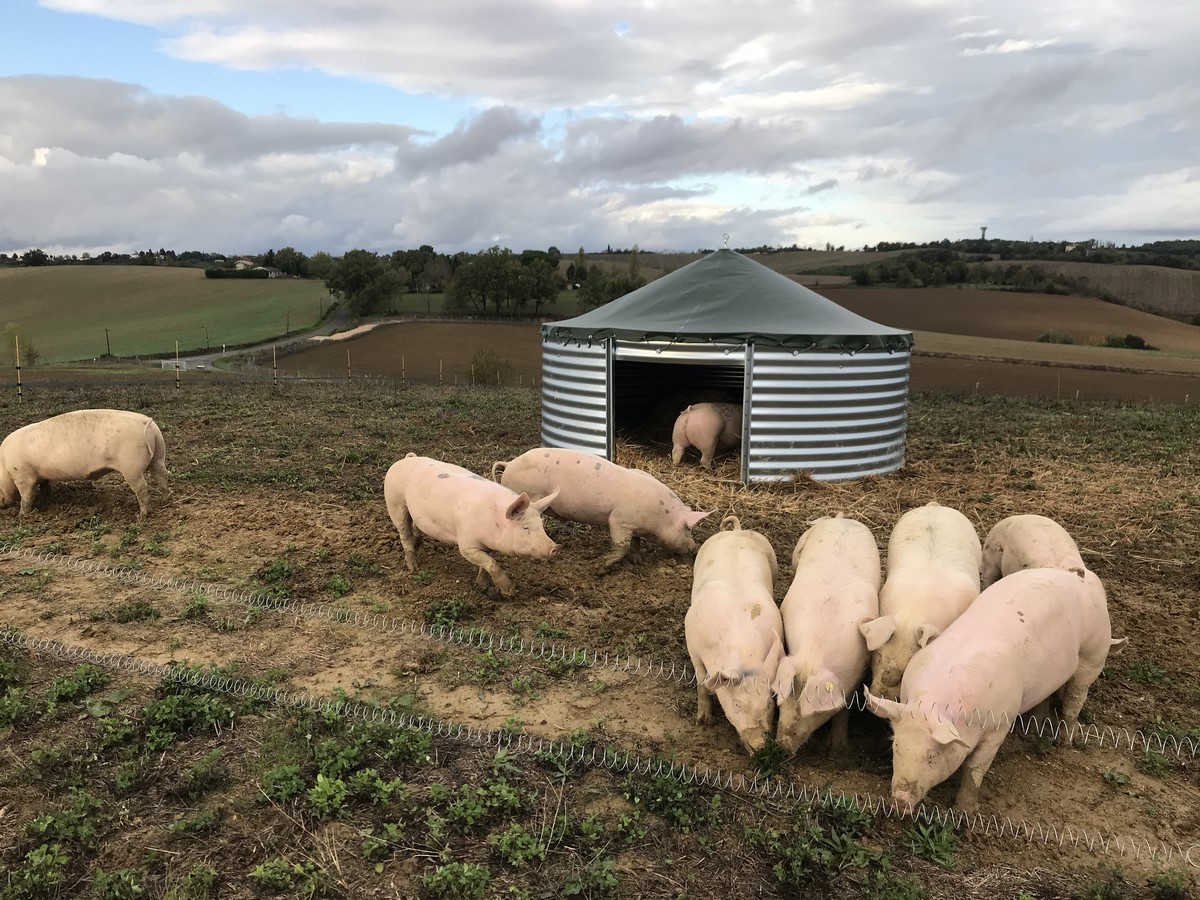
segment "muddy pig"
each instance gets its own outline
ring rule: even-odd
[[[149,417],[136,412],[108,409],[85,409],[62,414],[15,430],[0,443],[0,506],[6,507],[19,502],[21,516],[29,512],[40,482],[94,479],[110,472],[119,472],[137,497],[141,518],[151,513],[150,489],[146,479],[148,473],[159,489],[166,493],[168,486],[164,441],[158,425]]]
[[[871,691],[878,696],[896,700],[903,672],[913,654],[960,615],[980,592],[981,545],[972,523],[957,510],[933,502],[905,513],[896,524],[889,539],[886,575],[879,597],[880,617],[861,626],[871,657],[872,676]]]
[[[975,810],[981,783],[1014,720],[1061,689],[1068,736],[1074,727],[1089,688],[1101,672],[1111,648],[1123,646],[1125,640],[1113,641],[1103,586],[1091,571],[1083,578],[1063,569],[1041,568],[1020,570],[988,587],[937,639],[915,654],[902,680],[899,703],[866,694],[868,709],[891,721],[893,730],[893,797],[902,813],[912,811],[934,786],[942,782],[961,766],[963,770],[955,806],[967,813]]]
[[[834,754],[848,751],[848,697],[861,686],[869,659],[866,642],[858,626],[879,616],[880,556],[874,536],[866,526],[839,513],[834,517],[819,518],[800,536],[792,555],[794,576],[781,608],[785,631],[786,655],[779,665],[774,687],[779,713],[776,741],[793,754],[827,721],[833,720],[830,749]]]
[[[416,543],[419,538],[413,528],[435,540],[456,545],[464,558],[480,568],[476,585],[486,589],[488,578],[505,598],[515,594],[512,582],[486,550],[509,555],[545,558],[554,556],[560,547],[545,534],[541,514],[558,494],[554,490],[534,503],[526,493],[518,493],[458,466],[410,453],[390,467],[384,479],[384,494],[388,512],[400,535],[408,570],[416,571]]]
[[[493,479],[499,471],[501,484],[540,500],[555,490],[557,494],[548,510],[560,518],[596,526],[608,525],[614,550],[604,558],[604,568],[610,568],[629,555],[637,535],[651,535],[667,548],[678,553],[693,553],[698,548],[690,530],[713,511],[697,512],[686,507],[676,494],[648,473],[618,465],[594,454],[568,449],[535,448],[508,462],[496,462],[492,468]]]
[[[769,541],[756,531],[742,530],[738,518],[730,516],[721,522],[733,526],[715,534],[703,542],[695,561],[691,603],[685,617],[685,641],[697,677],[697,721],[705,725],[713,722],[712,699],[714,693],[744,747],[751,753],[764,746],[771,731],[775,703],[771,687],[784,651],[782,640],[783,622],[773,597],[773,585],[777,570],[777,558]]]
[[[730,403],[703,402],[690,405],[677,417],[672,434],[672,464],[677,465],[681,462],[684,452],[690,447],[696,447],[701,453],[700,464],[711,470],[716,452],[740,446],[742,435],[742,406]]]

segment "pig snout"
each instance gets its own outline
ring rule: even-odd
[[[752,753],[756,752],[765,746],[769,731],[765,728],[756,726],[743,729],[739,732],[739,738],[744,747]]]
[[[551,558],[557,556],[562,546],[551,541],[546,545],[541,546],[536,554],[537,558]]]
[[[918,794],[914,786],[893,787],[892,796],[898,811],[901,816],[911,816],[919,799]]]

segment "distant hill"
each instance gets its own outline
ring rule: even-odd
[[[808,286],[834,286],[849,282],[855,273],[907,255],[918,255],[931,249],[965,261],[986,259],[989,266],[1006,268],[1012,266],[1036,267],[1049,276],[1059,274],[1088,280],[1088,295],[1097,296],[1140,310],[1187,322],[1200,321],[1200,270],[1124,262],[1122,256],[1111,262],[1078,262],[974,252],[935,247],[896,249],[881,251],[847,251],[785,250],[745,254],[765,266]],[[641,252],[638,257],[640,272],[650,280],[671,272],[701,257],[700,253],[661,254]],[[586,254],[589,263],[598,263],[611,271],[622,271],[629,266],[629,253]],[[1020,249],[1020,242],[1005,244],[1008,254]]]
[[[114,356],[151,356],[173,354],[177,340],[182,353],[262,341],[284,333],[309,328],[318,321],[329,301],[323,281],[298,279],[208,280],[200,268],[137,266],[38,266],[0,269],[0,329],[12,322],[32,344],[44,363],[96,358],[111,351]],[[7,365],[12,349],[7,348],[0,362]]]
[[[1200,320],[1200,271],[1141,264],[1126,265],[1098,263],[1039,260],[1006,260],[1004,264],[1020,264],[1035,265],[1050,273],[1061,273],[1075,278],[1086,277],[1091,284],[1112,294],[1123,304],[1133,308],[1185,321]]]

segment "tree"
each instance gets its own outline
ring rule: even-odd
[[[588,266],[582,245],[579,249],[574,262],[574,281],[581,284],[587,280],[588,274]]]
[[[577,295],[578,304],[589,309],[596,308],[642,287],[647,282],[640,276],[634,277],[627,273],[619,273],[607,274],[597,266],[589,272],[585,281],[581,282],[581,288]]]
[[[494,246],[458,266],[454,278],[447,294],[447,306],[452,309],[472,309],[485,314],[490,304],[495,314],[512,313],[520,306],[522,269],[519,261],[508,248]]]
[[[310,276],[322,280],[326,280],[332,272],[336,264],[336,260],[328,253],[323,251],[318,251],[308,260],[308,271]]]
[[[24,265],[29,266],[43,266],[48,265],[50,260],[48,255],[40,249],[32,249],[21,254],[21,260]]]
[[[274,266],[280,269],[285,274],[297,277],[307,277],[309,270],[309,261],[307,255],[289,246],[274,251]]]
[[[555,266],[547,259],[536,259],[521,268],[521,305],[532,303],[535,316],[540,315],[542,306],[554,303],[565,282]]]
[[[373,252],[361,249],[354,249],[345,254],[325,280],[326,286],[330,293],[344,299],[351,309],[360,315],[383,311],[387,305],[401,290],[400,278],[388,260]]]

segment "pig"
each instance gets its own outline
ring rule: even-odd
[[[558,491],[548,510],[560,518],[596,526],[608,525],[614,549],[604,558],[603,567],[608,570],[630,554],[638,535],[649,534],[675,553],[693,553],[698,548],[690,530],[713,511],[699,512],[688,509],[674,492],[646,472],[620,466],[594,454],[568,449],[535,448],[507,462],[496,462],[492,468],[493,479],[500,472],[500,483],[538,500]]]
[[[462,557],[480,568],[475,585],[486,589],[489,579],[504,598],[514,595],[513,583],[487,551],[543,559],[555,556],[561,547],[545,534],[541,513],[557,498],[556,489],[535,502],[526,493],[519,493],[455,465],[410,453],[390,467],[384,478],[384,496],[389,515],[400,535],[409,572],[417,569],[415,528],[437,541],[456,544]]]
[[[774,600],[773,584],[778,571],[776,555],[769,541],[760,533],[742,529],[738,518],[729,515],[720,524],[732,526],[709,537],[700,548],[695,561],[691,602],[685,617],[685,640],[697,681],[697,723],[713,723],[712,698],[714,693],[743,746],[752,753],[764,746],[771,732],[774,706],[771,686],[784,653],[782,618]]]
[[[110,409],[85,409],[66,413],[27,425],[12,432],[0,444],[0,507],[20,504],[19,515],[29,514],[39,483],[47,481],[66,481],[98,478],[110,472],[119,472],[136,495],[139,505],[139,519],[151,513],[151,492],[146,476],[150,476],[157,488],[165,494],[168,490],[164,440],[158,425],[150,417],[136,412]]]
[[[893,723],[893,798],[902,814],[910,814],[930,789],[964,767],[955,805],[966,814],[975,812],[981,783],[1014,719],[1060,690],[1068,736],[1074,728],[1088,690],[1102,670],[1110,650],[1122,648],[1126,639],[1113,640],[1104,588],[1093,572],[1084,577],[1053,567],[1017,571],[988,587],[939,637],[916,654],[904,674],[898,703],[866,692],[867,709]]]
[[[737,404],[705,402],[690,405],[680,413],[675,422],[672,434],[672,464],[677,465],[681,462],[684,452],[690,447],[696,447],[701,453],[700,465],[711,470],[716,452],[740,446],[742,435],[742,406]]]
[[[1013,515],[1002,520],[989,531],[982,548],[982,586],[987,587],[999,579],[1021,569],[1046,567],[1059,568],[1073,572],[1083,579],[1085,566],[1075,541],[1063,527],[1052,519],[1039,515]]]
[[[779,711],[776,742],[794,754],[824,722],[833,719],[830,749],[835,755],[848,751],[847,729],[849,717],[847,698],[861,686],[869,659],[866,642],[858,626],[879,616],[880,555],[874,536],[866,526],[839,513],[834,517],[823,517],[815,521],[798,540],[792,555],[794,576],[781,607],[787,655],[781,660],[773,687]]]
[[[889,540],[885,579],[879,596],[880,616],[860,626],[871,655],[872,678],[871,691],[878,696],[896,700],[903,672],[913,654],[958,617],[980,592],[981,544],[974,528],[964,515],[935,501],[903,514],[894,528]]]

